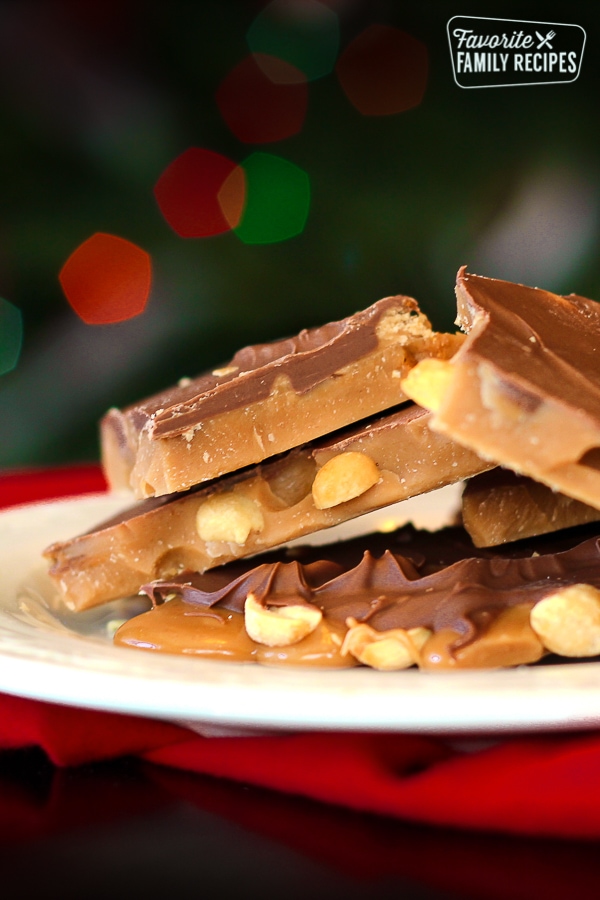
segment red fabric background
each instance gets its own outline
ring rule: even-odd
[[[56,705],[0,694],[0,750],[39,746],[56,766],[75,766],[87,762],[133,755],[162,766],[216,776],[348,808],[430,824],[448,825],[541,836],[600,838],[600,735],[596,730],[585,733],[510,736],[470,753],[460,752],[442,737],[401,734],[332,733],[297,733],[265,736],[204,738],[178,726],[142,718]],[[72,468],[10,473],[0,478],[0,506],[102,490],[105,484],[99,469],[93,465]]]

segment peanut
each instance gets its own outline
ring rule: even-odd
[[[414,368],[412,368],[401,382],[401,386],[406,395],[415,402],[429,410],[435,412],[439,411],[445,392],[450,386],[453,376],[452,364],[444,360],[433,358],[422,359]]]
[[[420,650],[431,635],[431,631],[427,628],[419,627],[407,630],[399,628],[380,632],[363,623],[359,624],[353,619],[348,619],[347,623],[349,627],[341,651],[343,655],[349,653],[365,665],[384,671],[406,669],[419,662]]]
[[[241,494],[230,492],[212,496],[199,506],[196,515],[196,527],[201,540],[208,542],[221,541],[244,545],[251,532],[260,532],[264,526],[264,519],[262,511],[255,501]]]
[[[564,588],[542,599],[531,610],[530,619],[531,625],[548,651],[567,657],[586,657],[600,654],[600,590],[588,584],[576,584]]]
[[[299,503],[310,494],[316,470],[316,464],[313,458],[304,454],[293,454],[281,460],[281,464],[269,468],[267,478],[269,487],[273,494],[286,506],[291,507]]]
[[[379,481],[380,475],[376,464],[367,454],[355,451],[347,451],[330,458],[317,473],[312,486],[312,495],[315,506],[319,509],[327,509],[360,496]]]
[[[322,620],[322,612],[316,607],[297,605],[269,608],[260,604],[251,592],[246,598],[244,610],[246,631],[251,639],[260,644],[272,647],[277,646],[287,646],[297,643],[315,630]]]

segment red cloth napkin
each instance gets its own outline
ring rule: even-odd
[[[236,737],[205,738],[173,724],[131,716],[73,708],[0,694],[0,750],[39,746],[56,766],[70,766],[132,754],[153,763],[263,787],[348,808],[425,823],[543,836],[600,838],[600,736],[599,732],[513,736],[474,746],[467,753],[443,737],[404,734],[328,733],[312,732]],[[82,467],[13,473],[0,478],[0,505],[93,492],[105,485],[98,467]]]

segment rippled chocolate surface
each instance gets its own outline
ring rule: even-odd
[[[435,632],[449,631],[456,632],[455,649],[469,644],[488,628],[500,613],[520,605],[532,605],[547,595],[571,584],[586,583],[600,588],[600,538],[593,536],[566,549],[540,554],[527,554],[527,546],[515,546],[504,553],[459,558],[450,564],[437,566],[417,551],[409,557],[388,549],[378,554],[371,549],[364,550],[358,562],[349,561],[360,545],[359,538],[351,549],[341,545],[328,547],[330,559],[262,562],[237,574],[228,567],[219,572],[183,576],[174,582],[157,582],[144,588],[155,604],[174,593],[188,605],[208,609],[215,607],[241,613],[249,592],[266,607],[310,603],[322,609],[326,621],[342,624],[350,617],[382,631],[395,628],[409,629],[422,626]],[[450,529],[458,553],[460,529]],[[558,538],[567,544],[581,532]],[[465,540],[462,546],[463,555],[468,544]],[[446,536],[450,548],[454,542]]]

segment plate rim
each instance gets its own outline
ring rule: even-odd
[[[238,730],[350,730],[468,734],[592,729],[600,725],[600,663],[588,662],[498,670],[462,670],[458,672],[431,673],[414,669],[386,674],[361,667],[354,669],[309,669],[193,659],[120,647],[72,632],[58,633],[15,617],[16,593],[28,572],[22,571],[0,587],[0,690],[17,696],[97,710]],[[120,493],[102,492],[23,504],[0,511],[0,564],[6,563],[8,555],[30,560],[31,569],[42,562],[36,551],[55,540],[55,528],[65,530],[68,523],[92,526],[108,512],[131,502]]]

